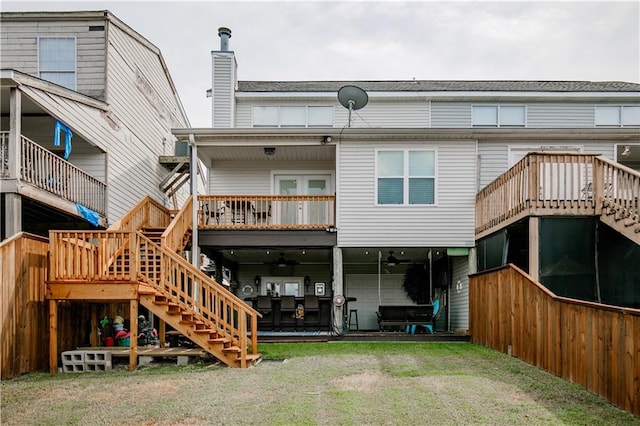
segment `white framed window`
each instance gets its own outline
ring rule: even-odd
[[[618,105],[614,106],[600,106],[598,104],[595,108],[595,126],[613,126],[617,127],[632,126],[640,126],[640,106],[622,106]]]
[[[331,106],[255,106],[252,108],[253,122],[253,127],[333,127],[334,119],[334,108]]]
[[[525,106],[521,105],[477,105],[472,107],[472,125],[475,127],[524,127],[526,122]]]
[[[76,91],[76,39],[73,37],[40,37],[38,40],[38,69],[40,78]]]
[[[436,179],[436,150],[377,150],[376,155],[376,185],[377,189],[376,200],[376,205],[435,205]]]

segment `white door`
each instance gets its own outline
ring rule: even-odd
[[[293,199],[290,201],[284,200],[278,204],[275,212],[277,220],[282,224],[321,224],[326,223],[328,212],[329,204],[325,202],[307,200]],[[278,195],[292,196],[311,195],[324,195],[329,194],[330,186],[330,175],[275,175],[275,187]]]

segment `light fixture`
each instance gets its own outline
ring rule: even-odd
[[[332,137],[327,135],[328,136],[324,136],[321,142],[322,145],[327,144],[332,142]]]
[[[625,145],[623,151],[620,155],[623,157],[626,157],[631,155],[630,145]]]
[[[272,156],[275,155],[276,149],[275,147],[264,147],[264,154],[268,156]]]
[[[310,285],[311,281],[310,276],[309,277],[308,275],[304,277],[304,282],[305,288],[307,291],[308,292]]]
[[[257,287],[258,286],[261,284],[261,277],[258,275],[256,275],[254,279],[254,283]]]
[[[234,251],[232,250],[230,250],[230,255],[234,255]]]

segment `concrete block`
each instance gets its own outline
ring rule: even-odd
[[[195,362],[196,358],[191,356],[178,356],[177,359],[177,365],[180,366],[184,365],[188,365]]]
[[[138,359],[138,365],[141,366],[148,366],[152,363],[154,358],[150,356],[139,356]]]
[[[63,365],[83,364],[85,359],[85,351],[66,351],[62,353],[62,359]]]
[[[84,363],[82,364],[64,364],[63,367],[63,372],[83,372],[85,371],[85,367]]]
[[[110,351],[85,351],[85,362],[110,362],[113,360],[111,359],[112,355]]]
[[[85,371],[109,371],[112,369],[112,365],[110,361],[106,362],[88,363],[85,363]]]

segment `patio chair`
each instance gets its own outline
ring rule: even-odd
[[[288,327],[293,327],[295,330],[297,321],[295,317],[296,309],[295,296],[282,296],[280,304],[280,311],[281,315],[280,320],[281,328]]]
[[[440,307],[440,302],[437,298],[433,303],[433,311],[430,322],[423,324],[418,325],[425,327],[430,334],[434,333],[433,329],[435,321],[439,313]],[[414,325],[408,325],[406,331],[410,333],[414,335],[417,327],[414,323]]]

